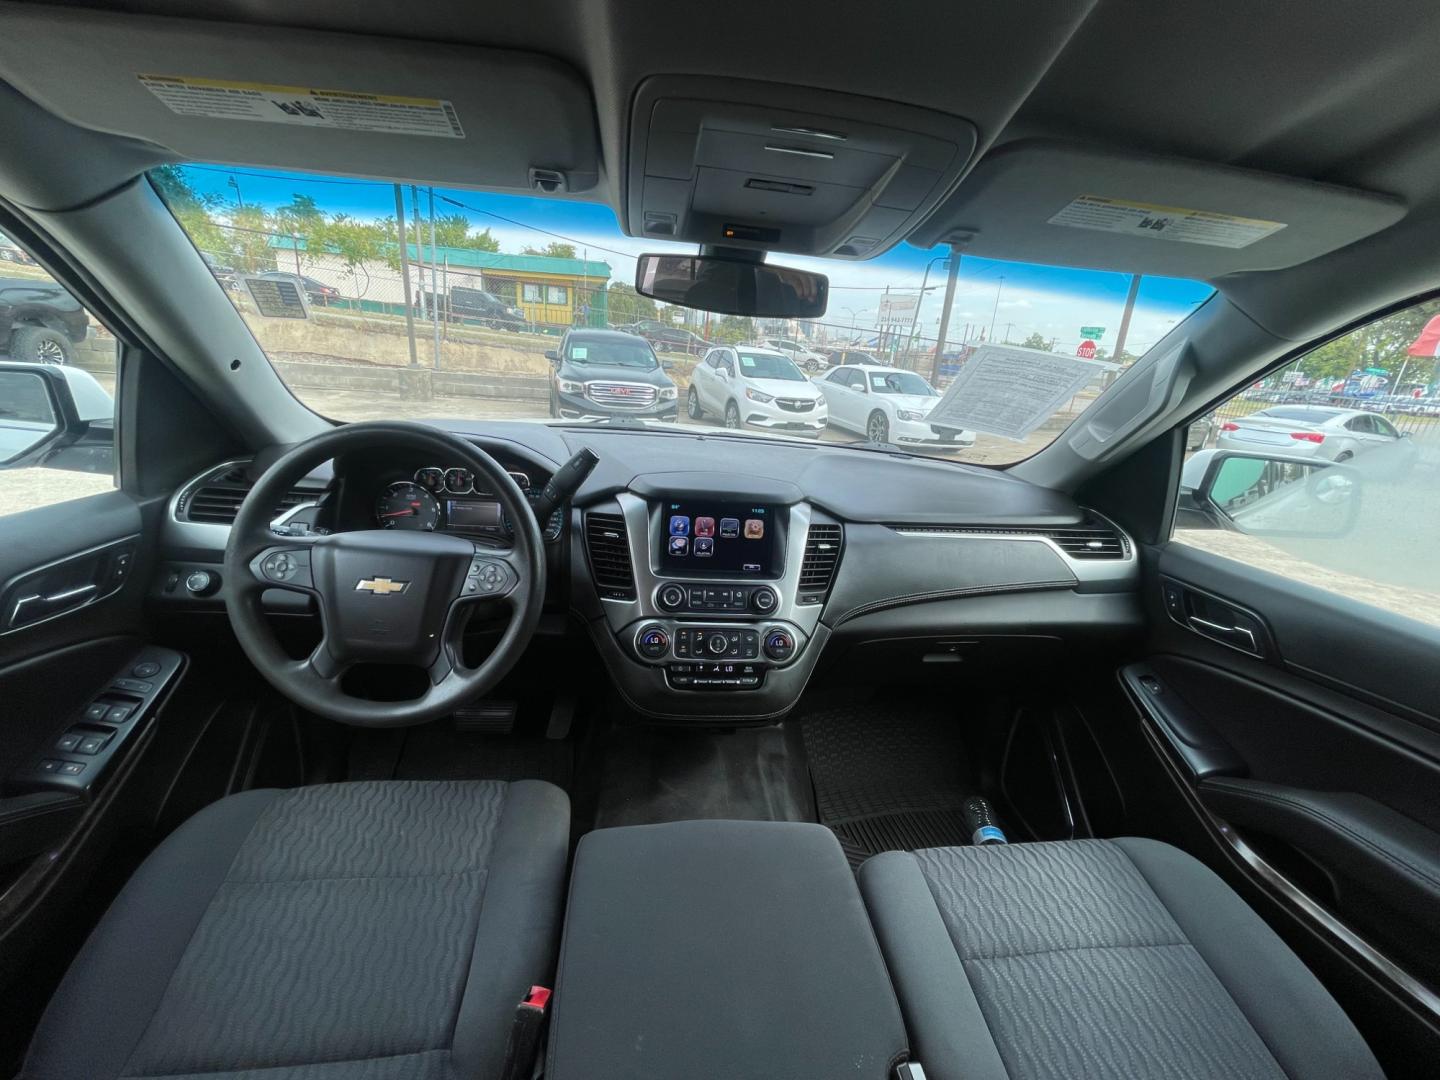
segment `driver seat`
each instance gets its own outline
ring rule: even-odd
[[[22,1075],[30,1080],[141,1077],[198,1080],[428,1080],[499,1077],[514,1013],[533,983],[548,985],[555,958],[569,838],[568,797],[555,786],[535,781],[381,781],[244,792],[212,804],[181,826],[140,866],[82,948],[42,1018]]]

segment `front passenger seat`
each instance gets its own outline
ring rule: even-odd
[[[499,1076],[512,1017],[532,984],[547,982],[553,965],[569,836],[569,804],[564,792],[546,783],[388,781],[249,791],[217,802],[191,818],[153,852],[119,895],[73,963],[37,1029],[23,1075],[31,1080],[110,1080],[125,1077],[219,1080],[432,1080]]]

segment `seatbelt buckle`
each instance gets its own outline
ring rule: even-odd
[[[896,1066],[895,1073],[895,1080],[927,1080],[925,1071],[918,1061],[907,1061]]]
[[[530,1080],[535,1070],[543,1028],[548,1015],[548,1007],[552,994],[551,988],[536,985],[531,986],[527,995],[515,1009],[501,1074],[502,1080]]]

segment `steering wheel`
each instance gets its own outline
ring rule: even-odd
[[[441,430],[405,422],[350,423],[305,441],[285,453],[255,482],[232,523],[224,559],[227,613],[243,652],[275,689],[311,712],[338,722],[365,727],[397,727],[421,723],[443,716],[491,689],[515,663],[531,639],[541,613],[545,592],[544,546],[539,526],[523,493],[502,466],[475,445]],[[378,447],[419,454],[467,467],[495,493],[513,529],[509,550],[489,548],[453,534],[375,529],[290,538],[274,532],[269,525],[285,493],[314,468],[349,451]],[[288,589],[316,597],[324,636],[310,656],[296,662],[281,648],[265,618],[260,597],[268,589]],[[418,698],[396,702],[359,699],[342,690],[343,675],[357,663],[405,664],[425,668],[430,678]],[[506,605],[511,618],[496,648],[477,668],[464,667],[461,648],[464,626],[480,606]]]

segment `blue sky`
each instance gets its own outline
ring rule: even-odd
[[[1129,275],[963,257],[949,339],[959,341],[968,323],[972,336],[994,323],[996,340],[1021,341],[1033,331],[1057,340],[1057,347],[1078,343],[1080,325],[1107,327],[1102,345],[1113,343],[1129,282]],[[635,255],[647,250],[694,250],[694,245],[678,245],[625,237],[612,211],[602,204],[435,188],[436,194],[465,203],[469,210],[437,202],[436,214],[465,213],[476,228],[489,228],[507,252],[518,252],[523,245],[542,246],[559,236],[586,250],[589,258],[610,263],[613,279],[633,280]],[[311,195],[324,210],[367,219],[394,215],[393,187],[389,183],[242,168],[186,166],[187,175],[195,188],[235,200],[234,180],[245,203],[272,207],[288,203],[296,192]],[[945,249],[921,250],[903,243],[880,257],[860,263],[776,255],[771,261],[821,270],[831,278],[831,301],[826,323],[874,325],[883,289],[916,295],[931,260],[946,253]],[[1213,291],[1203,283],[1163,278],[1144,278],[1130,333],[1131,351],[1141,351],[1187,315]],[[917,326],[921,334],[935,334],[941,308],[945,270],[938,261],[931,268]],[[422,189],[422,212],[428,206]]]

